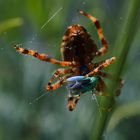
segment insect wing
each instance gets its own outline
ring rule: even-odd
[[[67,81],[68,85],[67,83],[67,88],[70,90],[79,90],[85,86],[90,82],[90,79],[86,78],[83,76],[73,76],[75,77],[68,78]]]

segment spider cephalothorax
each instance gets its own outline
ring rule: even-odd
[[[84,27],[80,25],[73,25],[69,27],[68,28],[65,33],[61,44],[61,49],[62,61],[57,60],[45,54],[39,54],[39,53],[32,50],[28,50],[20,47],[16,45],[15,47],[18,52],[23,54],[27,54],[35,57],[40,60],[49,62],[53,64],[57,64],[64,67],[66,66],[70,68],[61,69],[63,68],[61,68],[56,70],[53,74],[51,79],[50,79],[46,88],[47,91],[51,91],[55,90],[59,88],[65,84],[67,84],[67,88],[69,86],[68,92],[69,91],[70,92],[75,91],[68,84],[68,82],[72,82],[71,84],[73,84],[73,88],[76,88],[76,93],[79,91],[85,93],[83,92],[89,91],[89,89],[93,91],[96,89],[96,92],[100,92],[100,91],[104,90],[105,86],[104,82],[101,77],[110,78],[111,78],[111,75],[100,71],[104,68],[107,67],[115,61],[115,57],[113,57],[104,61],[97,63],[93,63],[92,60],[96,57],[103,55],[107,52],[108,45],[106,40],[103,34],[102,29],[98,20],[94,17],[93,16],[82,11],[78,12],[83,15],[92,21],[97,29],[98,35],[100,39],[103,46],[102,48],[98,50],[97,46],[93,40],[91,38]],[[79,99],[81,94],[77,94],[75,97],[71,92],[69,95],[68,93],[68,103],[67,107],[71,112],[75,107]],[[85,88],[77,90],[77,88],[79,88],[82,86],[86,86],[87,84],[90,88],[85,90]],[[73,82],[76,82],[77,81],[79,82],[79,86],[74,84]],[[58,82],[54,83],[52,82],[58,78]],[[83,77],[76,77],[74,76],[81,76]],[[82,78],[81,81],[79,78]],[[101,78],[97,78],[97,76],[99,77]],[[71,78],[72,76],[72,79],[68,79]],[[92,89],[93,86],[93,90]]]

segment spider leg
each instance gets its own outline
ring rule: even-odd
[[[87,66],[89,69],[91,71],[96,68],[103,63],[105,62],[103,61],[99,61],[101,62],[93,63],[89,63]]]
[[[72,69],[65,69],[59,68],[61,69],[57,69],[53,74],[51,78],[48,83],[48,86],[50,86],[55,79],[59,78],[59,80],[61,80],[61,76],[67,74],[69,74],[73,72]]]
[[[116,59],[117,58],[113,57],[111,58],[106,60],[102,63],[96,68],[92,71],[85,75],[85,77],[87,77],[92,76],[96,74],[102,69],[109,66],[109,65],[113,63]]]
[[[105,83],[102,79],[103,78],[99,78],[99,82],[96,88],[96,90],[95,94],[99,96],[106,96],[110,97],[110,95],[102,91],[104,91],[108,88],[107,87]]]
[[[98,56],[102,55],[106,53],[108,48],[108,44],[104,36],[103,31],[101,27],[100,22],[97,20],[99,19],[97,19],[91,15],[86,13],[82,11],[79,11],[79,13],[85,16],[92,21],[95,25],[97,29],[98,35],[100,39],[103,46],[96,54]]]
[[[119,96],[121,92],[121,90],[124,84],[124,80],[120,79],[119,80],[118,85],[116,90],[115,93],[116,96]]]
[[[117,90],[116,88],[115,95],[118,96],[119,96],[121,92],[121,90],[124,84],[124,80],[123,80],[120,78],[119,77],[118,83]],[[114,80],[114,78],[111,74],[103,72],[102,73],[101,71],[97,74],[105,78],[107,78],[113,80]]]
[[[80,98],[80,95],[79,95],[75,97],[71,96],[73,97],[68,97],[68,102],[67,107],[69,111],[73,111],[75,108]]]
[[[105,82],[101,79],[103,78],[99,78],[99,82],[96,88],[97,92],[96,95],[102,95],[100,92],[104,91],[107,87],[106,88]]]
[[[113,78],[112,74],[107,73],[105,72],[99,71],[98,75],[100,75],[102,77],[113,80]]]
[[[95,95],[100,96],[105,96],[111,98],[115,99],[113,97],[108,94],[104,92],[103,92],[107,87],[105,83],[102,79],[101,77],[99,80],[99,82],[96,88],[97,91],[96,91]],[[102,106],[98,105],[101,110],[104,111],[110,112],[112,110],[112,106],[107,108]]]
[[[66,80],[69,76],[64,76],[66,77],[62,77],[61,80],[56,83],[55,83],[51,85],[51,84],[46,86],[46,90],[49,91],[53,91],[59,88],[65,84]],[[68,97],[68,101],[67,108],[70,110],[68,111],[73,111],[75,109],[76,105],[77,104],[79,99],[80,99],[80,95],[79,95],[75,97]]]
[[[61,66],[77,66],[78,64],[74,62],[66,61],[60,61],[50,57],[51,56],[49,56],[45,54],[40,54],[37,52],[32,50],[28,50],[20,47],[19,48],[17,44],[15,47],[16,51],[22,54],[25,54],[30,55],[40,60],[52,63],[53,64],[57,64]]]
[[[49,85],[48,85],[45,87],[47,91],[53,91],[59,88],[65,84],[66,80],[69,76],[64,76],[61,78],[62,79],[57,82],[53,84]]]

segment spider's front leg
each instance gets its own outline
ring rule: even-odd
[[[59,69],[55,71],[52,77],[49,81],[48,85],[46,86],[46,90],[49,91],[53,91],[59,88],[65,84],[68,77],[70,77],[70,74],[74,71],[71,69]],[[68,95],[68,102],[67,107],[69,111],[73,111],[75,109],[76,105],[77,104],[79,99],[80,99],[80,95],[76,96],[71,96],[69,93]],[[59,81],[53,84],[52,85],[53,80],[57,79],[58,77],[59,79]],[[66,73],[67,75],[62,77],[62,75],[65,75]]]
[[[65,84],[66,82],[66,78],[67,80],[68,76],[64,76],[61,78],[62,79],[57,82],[53,84],[47,85],[46,88],[47,91],[53,91],[59,88]]]
[[[117,59],[115,57],[111,57],[113,58],[108,59],[104,62],[98,65],[100,66],[97,67],[92,71],[85,75],[85,77],[88,77],[96,75],[100,70],[104,68],[109,66],[110,64],[115,63],[113,62]]]
[[[64,75],[67,75],[72,73],[74,71],[70,68],[71,69],[65,69],[59,68],[61,69],[57,69],[53,74],[51,78],[48,83],[48,86],[52,85],[52,82],[58,78],[60,80],[62,79],[60,78]]]
[[[80,65],[75,62],[65,61],[60,61],[53,58],[45,54],[40,54],[37,52],[33,50],[30,50],[19,47],[19,45],[15,45],[15,47],[16,51],[22,54],[25,54],[30,55],[40,60],[52,63],[53,64],[57,64],[61,66],[75,66]]]

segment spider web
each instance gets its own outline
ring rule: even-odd
[[[46,95],[47,95],[48,92],[46,92],[44,93],[38,97],[33,100],[34,101],[29,102],[29,105],[31,105],[39,100]]]
[[[61,7],[56,11],[55,11],[53,15],[48,19],[44,22],[40,28],[40,31],[43,31],[49,22],[50,23],[55,17],[56,16],[60,13],[58,12],[61,12],[63,9],[63,7]],[[37,39],[39,35],[40,34],[34,33],[33,37],[32,38],[29,42],[32,43],[36,40],[37,40]]]
[[[61,7],[48,19],[47,19],[41,27],[40,30],[43,30],[49,22],[51,22],[56,15],[64,8],[62,7]],[[29,102],[30,105],[36,102],[46,95],[47,95],[48,92],[45,92],[45,93],[34,99],[33,101]],[[35,38],[39,35],[36,33],[30,42],[33,43],[31,42],[35,40]],[[21,45],[21,44],[20,43],[20,45]]]

